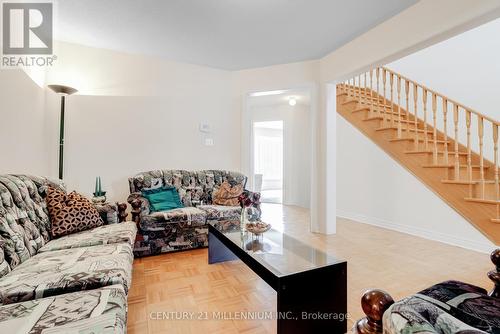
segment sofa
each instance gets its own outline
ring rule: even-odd
[[[133,220],[138,224],[138,233],[134,247],[134,256],[139,257],[208,246],[208,230],[207,223],[212,222],[224,222],[225,226],[239,228],[241,209],[240,205],[234,206],[214,205],[213,200],[213,193],[226,181],[233,185],[241,184],[244,189],[248,178],[239,172],[216,170],[188,171],[184,170],[154,170],[137,174],[129,179],[130,194],[127,201],[131,204]],[[143,195],[143,191],[155,189],[165,186],[172,186],[176,188],[184,207],[160,212],[152,212],[148,201]],[[260,218],[259,194],[245,190],[246,194],[255,199],[256,204],[248,209],[252,221]]]
[[[366,317],[358,321],[353,328],[353,332],[359,334],[390,334],[434,333],[450,334],[459,333],[464,334],[483,333],[500,334],[500,248],[491,253],[490,257],[496,268],[488,272],[488,277],[493,281],[494,287],[489,293],[481,287],[459,281],[451,280],[436,284],[417,293],[395,302],[387,292],[377,289],[367,290],[361,300],[362,308],[365,313]]]
[[[124,216],[115,204],[98,206],[98,211],[104,219],[105,224],[93,229],[63,236],[54,240],[51,236],[51,224],[47,210],[45,199],[49,185],[64,190],[64,185],[44,178],[24,175],[0,175],[0,333],[102,333],[122,333],[126,331],[127,295],[131,280],[133,257],[132,248],[137,230],[134,222],[118,222],[117,217]]]

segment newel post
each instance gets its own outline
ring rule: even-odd
[[[393,298],[385,291],[376,289],[365,291],[361,299],[361,304],[363,311],[366,315],[366,317],[359,320],[354,324],[353,332],[357,334],[380,334],[383,332],[382,319],[384,313],[394,302]]]
[[[490,258],[494,265],[495,265],[495,269],[492,270],[488,272],[488,277],[492,280],[494,284],[494,288],[489,292],[489,296],[495,297],[496,298],[500,298],[500,249],[496,249],[491,253]]]

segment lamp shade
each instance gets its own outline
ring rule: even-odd
[[[67,95],[71,95],[77,92],[78,92],[78,90],[74,88],[68,86],[60,85],[48,85],[49,88],[55,92],[59,94]]]

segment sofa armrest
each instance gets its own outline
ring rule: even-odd
[[[128,196],[127,201],[131,206],[132,208],[131,212],[132,216],[132,221],[137,222],[135,223],[139,224],[141,220],[141,217],[150,214],[150,209],[148,200],[142,196],[142,194],[138,192],[133,192],[135,193],[132,193]]]
[[[127,215],[126,211],[127,205],[126,203],[108,203],[104,204],[94,204],[94,206],[100,215],[106,225],[111,224],[122,222],[126,220]]]

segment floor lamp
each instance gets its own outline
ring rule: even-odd
[[[64,140],[64,128],[65,120],[64,122],[65,110],[65,100],[66,96],[73,94],[77,92],[77,90],[71,87],[60,85],[48,85],[49,88],[61,96],[60,124],[60,129],[59,152],[59,179],[63,180],[63,162]]]

